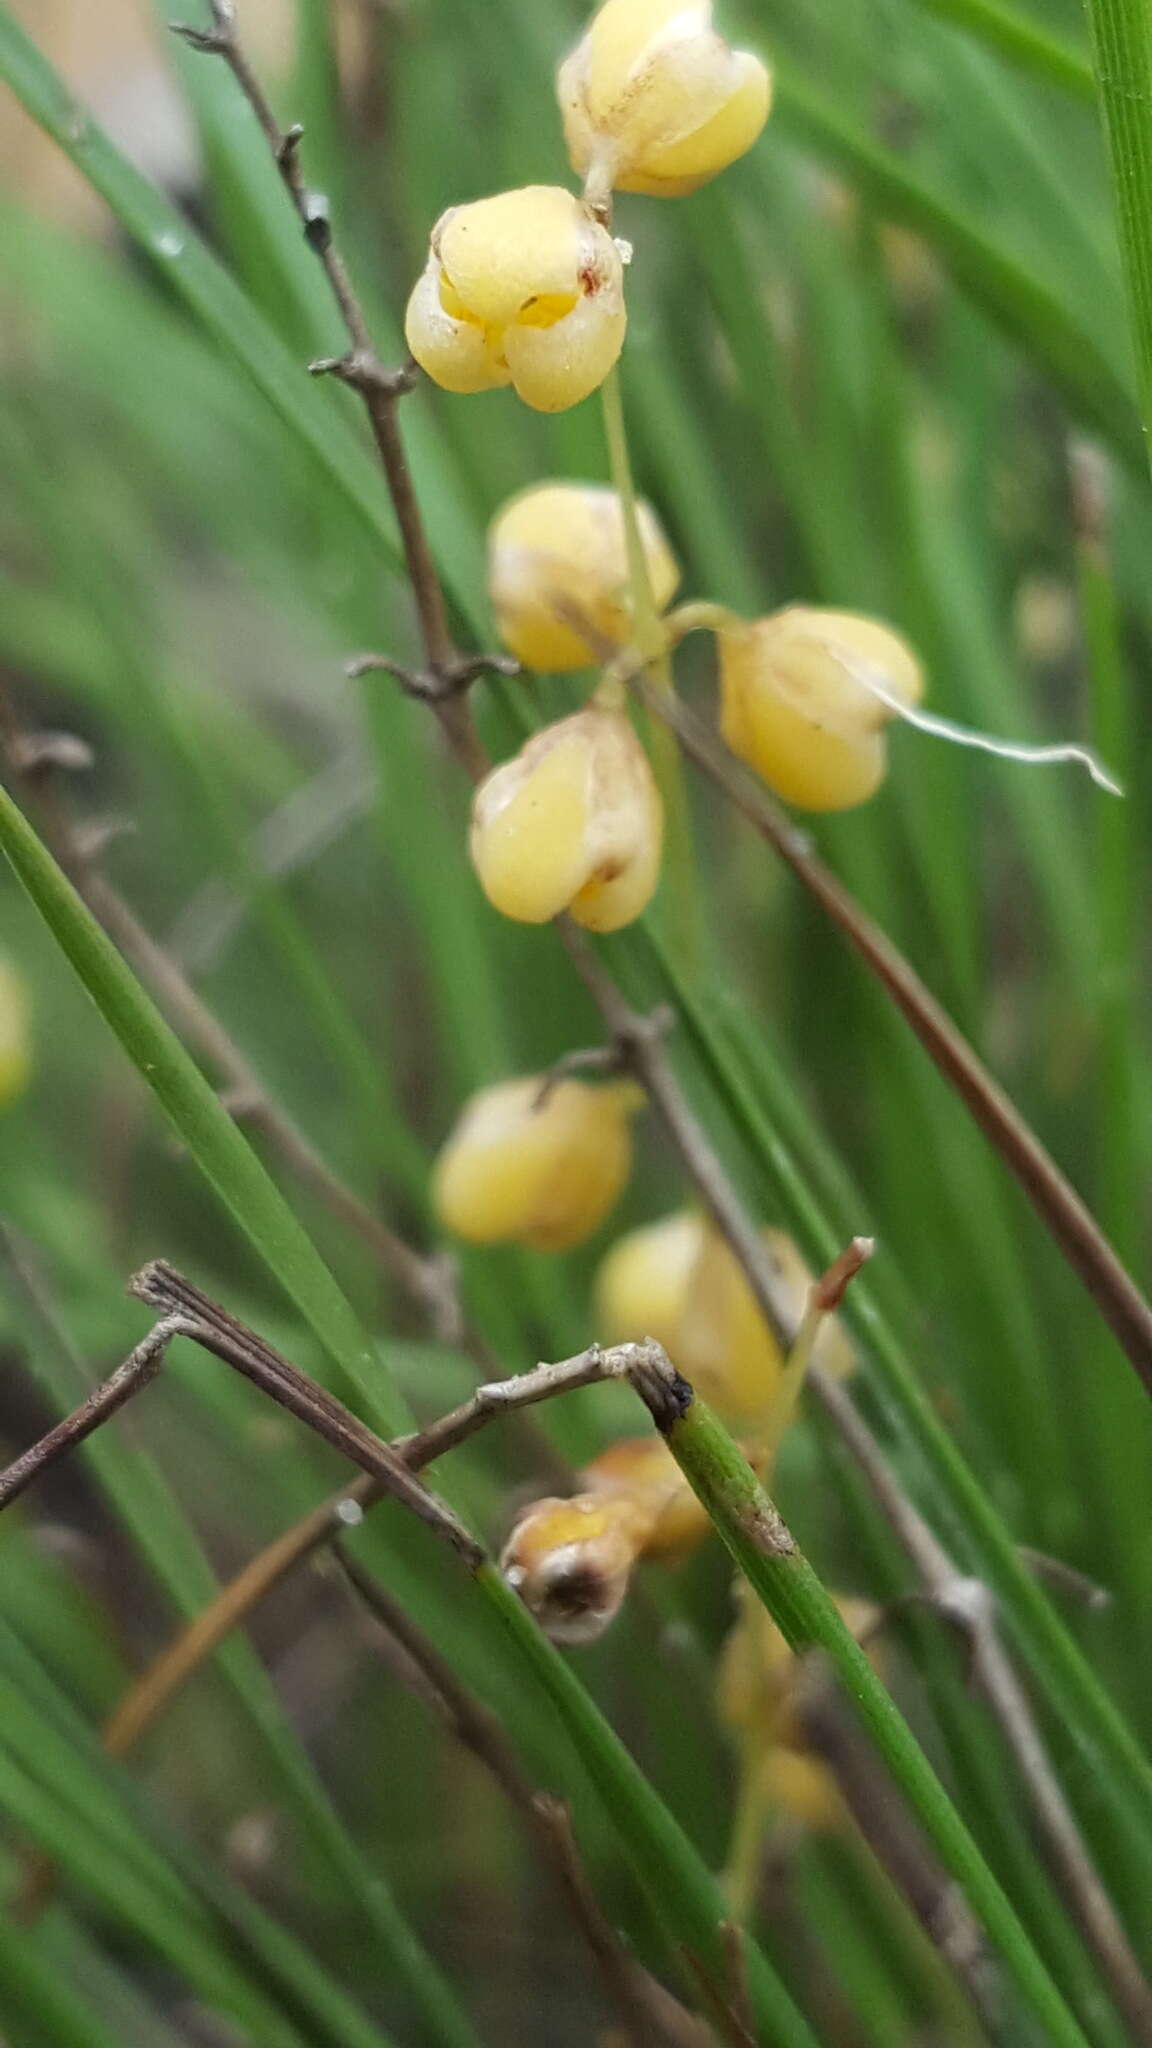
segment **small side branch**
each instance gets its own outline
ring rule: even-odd
[[[120,1365],[70,1414],[0,1473],[0,1510],[10,1505],[43,1471],[77,1447],[155,1377],[161,1367],[169,1344],[178,1335],[194,1335],[194,1329],[183,1315],[174,1312],[161,1319]]]

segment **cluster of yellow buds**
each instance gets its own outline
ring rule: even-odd
[[[629,253],[603,226],[612,188],[669,195],[690,191],[724,168],[753,144],[770,110],[770,77],[756,57],[732,51],[712,29],[709,0],[607,0],[558,76],[558,91],[571,160],[587,187],[583,200],[562,187],[529,186],[449,209],[434,227],[427,265],[409,300],[405,332],[413,357],[435,381],[450,391],[469,394],[511,384],[526,404],[546,412],[561,411],[585,398],[603,382],[619,356],[626,329],[622,269]]]
[[[623,508],[616,492],[605,486],[551,480],[515,495],[495,515],[488,533],[488,590],[503,645],[526,667],[543,674],[584,669],[601,656],[604,642],[617,649],[629,645],[634,624]],[[635,509],[650,591],[657,612],[663,612],[680,582],[680,569],[654,511],[643,501]]]
[[[722,732],[726,743],[786,801],[812,811],[839,811],[860,804],[878,789],[886,770],[886,725],[919,700],[925,686],[920,662],[907,642],[892,629],[868,617],[826,609],[792,606],[750,624],[733,619],[718,631]]]
[[[733,1863],[756,1860],[766,1818],[774,1809],[799,1825],[820,1830],[841,1826],[846,1812],[831,1770],[812,1753],[805,1735],[801,1702],[802,1665],[773,1620],[744,1581],[736,1585],[738,1615],[725,1644],[717,1680],[717,1703],[720,1716],[737,1742],[742,1758],[741,1818]],[[858,1642],[866,1642],[876,1627],[879,1611],[872,1602],[852,1597],[836,1598],[842,1619]],[[739,1890],[750,1873],[736,1870],[729,1873]]]
[[[550,1083],[545,1076],[512,1079],[483,1090],[470,1099],[437,1159],[433,1191],[438,1220],[454,1234],[476,1244],[517,1243],[542,1251],[564,1251],[591,1236],[614,1206],[630,1175],[632,1162],[631,1120],[643,1101],[642,1091],[629,1080],[594,1086],[571,1078]]]
[[[27,1084],[30,1068],[29,1020],[27,1000],[23,982],[11,966],[0,960],[0,1107],[20,1095]]]
[[[781,1347],[761,1311],[739,1261],[714,1226],[696,1212],[685,1211],[630,1232],[616,1244],[600,1265],[596,1286],[599,1321],[608,1342],[637,1341],[645,1335],[655,1337],[702,1396],[735,1423],[757,1425],[769,1414],[785,1363]],[[761,1234],[775,1273],[777,1316],[786,1330],[796,1331],[805,1312],[812,1277],[792,1239],[781,1230],[765,1229]],[[838,1378],[852,1371],[855,1355],[838,1317],[825,1317],[814,1347],[814,1362]]]
[[[503,914],[522,922],[543,923],[566,911],[582,926],[602,933],[622,928],[644,911],[659,883],[664,821],[661,797],[646,754],[622,703],[600,695],[579,712],[546,727],[483,781],[474,796],[470,840],[471,859],[487,897]],[[490,591],[503,642],[521,661],[545,672],[583,668],[605,647],[626,648],[634,627],[624,515],[617,492],[594,485],[547,483],[517,495],[496,514],[488,537]],[[639,534],[654,603],[662,611],[679,582],[678,564],[650,507],[638,507]]]

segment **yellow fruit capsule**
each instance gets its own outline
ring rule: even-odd
[[[592,706],[537,733],[514,758],[491,773],[474,793],[470,838],[470,855],[487,897],[505,916],[528,923],[544,923],[566,910],[582,925],[594,931],[614,931],[633,921],[647,905],[658,885],[663,832],[663,805],[647,756],[625,712]]]
[[[504,1575],[554,1641],[579,1645],[596,1640],[618,1613],[640,1558],[672,1558],[697,1544],[708,1531],[708,1519],[664,1443],[648,1436],[615,1443],[580,1475],[585,1490],[570,1499],[546,1498],[533,1504],[518,1520],[500,1557]]]
[[[712,0],[605,0],[578,46],[558,70],[557,87],[571,163],[590,186],[671,197],[690,193],[745,153],[760,135],[771,105],[771,78],[764,64],[751,53],[734,51],[712,28]]]
[[[508,501],[490,524],[488,544],[489,589],[502,641],[524,666],[542,672],[563,672],[587,667],[600,653],[583,639],[572,617],[585,618],[595,635],[625,647],[633,625],[623,513],[615,490],[589,484],[553,482],[532,487]],[[679,582],[680,571],[655,514],[647,504],[638,505],[638,521],[652,595],[659,612],[668,604]]]
[[[885,727],[896,712],[877,692],[912,706],[923,694],[923,672],[914,651],[899,634],[874,619],[836,611],[795,606],[751,624],[726,626],[718,632],[722,731],[725,742],[787,802],[815,811],[842,811],[863,802],[877,790],[887,769]]]
[[[572,193],[561,187],[530,186],[448,210],[433,229],[428,263],[408,302],[405,332],[411,353],[432,379],[452,392],[474,392],[512,384],[522,399],[537,410],[554,413],[573,405],[599,387],[620,354],[626,325],[622,254],[613,239]]]
[[[540,1102],[543,1077],[533,1076],[504,1082],[478,1092],[469,1102],[438,1158],[432,1192],[438,1217],[448,1230],[473,1243],[517,1242],[542,1251],[561,1251],[581,1242],[596,1230],[622,1192],[632,1166],[631,1119],[643,1099],[635,1083],[620,1082],[596,1086],[570,1079],[560,1080]]]
[[[0,1106],[19,1096],[27,1085],[31,1063],[28,1007],[24,984],[13,968],[0,961]]]

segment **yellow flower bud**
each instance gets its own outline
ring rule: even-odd
[[[565,612],[578,613],[596,634],[623,647],[631,639],[632,613],[623,513],[616,492],[600,485],[554,482],[532,487],[507,501],[490,526],[488,552],[490,593],[502,641],[524,666],[544,673],[586,668],[597,656]],[[638,524],[656,609],[663,611],[679,582],[679,569],[655,514],[647,504],[638,505]]]
[[[540,1102],[542,1076],[509,1080],[481,1091],[470,1100],[436,1161],[433,1192],[437,1214],[447,1229],[473,1243],[518,1242],[543,1251],[561,1251],[579,1243],[595,1231],[618,1198],[630,1174],[632,1159],[630,1122],[643,1097],[631,1081],[596,1086],[570,1079],[560,1080]]]
[[[433,229],[428,265],[409,298],[405,334],[414,358],[437,383],[454,392],[474,392],[512,384],[522,399],[536,409],[552,413],[576,404],[601,384],[620,354],[626,325],[622,258],[616,243],[573,194],[561,187],[530,186],[448,210]]]
[[[634,921],[653,896],[659,879],[664,809],[647,757],[625,712],[592,706],[537,733],[513,759],[494,770],[474,793],[470,839],[470,855],[487,897],[502,914],[527,923],[544,923],[566,909],[584,927],[606,933]]]
[[[750,1425],[767,1414],[783,1365],[781,1350],[761,1313],[738,1260],[718,1232],[694,1212],[681,1212],[625,1235],[606,1256],[599,1269],[596,1286],[598,1321],[607,1342],[655,1338],[703,1397],[733,1419]],[[777,1309],[787,1329],[797,1329],[807,1306],[811,1275],[796,1246],[783,1231],[768,1229],[761,1234],[774,1266]],[[813,1352],[816,1363],[839,1378],[854,1369],[854,1354],[837,1316],[825,1318]]]
[[[721,728],[726,743],[786,801],[812,811],[836,811],[853,807],[875,793],[886,771],[885,726],[896,713],[874,690],[913,706],[923,693],[923,675],[917,657],[902,636],[873,619],[835,611],[795,606],[745,626],[730,625],[719,632]]]
[[[712,28],[712,0],[606,0],[573,53],[560,68],[557,85],[570,159],[576,172],[594,184],[659,196],[677,196],[693,191],[747,151],[761,133],[771,105],[771,78],[764,64],[751,53],[734,51]]]
[[[10,966],[0,961],[0,1106],[20,1095],[27,1084],[30,1068],[29,1021],[27,1000],[22,980]]]

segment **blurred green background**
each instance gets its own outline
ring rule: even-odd
[[[1146,1056],[1148,799],[1140,697],[1152,632],[1150,504],[1102,139],[1075,5],[1028,7],[1042,49],[1070,52],[1060,80],[917,0],[758,0],[721,14],[778,65],[778,108],[752,155],[689,201],[622,200],[616,226],[634,245],[623,383],[638,475],[684,563],[683,591],[757,613],[794,599],[876,611],[923,650],[933,710],[1014,738],[1091,740],[1127,786],[1118,804],[1071,770],[1018,767],[900,731],[883,793],[855,816],[815,823],[815,840],[955,1014],[1147,1283],[1152,1088]],[[0,156],[0,669],[22,723],[81,735],[95,760],[70,797],[83,822],[115,827],[102,863],[328,1161],[409,1238],[431,1245],[426,1165],[469,1089],[597,1040],[598,1027],[552,934],[514,929],[488,909],[463,855],[468,793],[425,712],[380,676],[349,683],[342,664],[362,647],[414,658],[417,643],[386,504],[350,393],[307,381],[302,365],[341,346],[334,314],[235,84],[136,5],[29,4],[13,14],[181,217],[147,210],[81,121],[62,117],[77,173],[4,97]],[[123,1769],[100,1761],[92,1732],[136,1672],[227,1575],[339,1479],[337,1462],[210,1361],[176,1352],[160,1384],[0,1524],[0,1810],[9,1887],[32,1843],[60,1859],[62,1891],[31,1931],[5,1931],[0,2020],[13,2043],[420,2043],[453,2038],[388,1954],[399,1911],[440,1962],[485,2042],[590,2042],[609,2022],[573,1932],[494,1789],[416,1698],[330,1566],[301,1570],[187,1689]],[[947,1089],[836,936],[711,789],[692,788],[707,949],[674,1049],[699,1108],[751,1203],[817,1255],[863,1229],[881,1248],[859,1310],[863,1400],[908,1484],[968,1569],[1009,1568],[934,1461],[943,1435],[1011,1534],[1108,1588],[1106,1610],[1055,1591],[1056,1623],[1008,1610],[1065,1785],[1136,1944],[1149,1936],[1149,1837],[1061,1687],[1067,1636],[1143,1741],[1149,1729],[1152,1425],[1136,1380],[1068,1270]],[[171,1258],[318,1374],[325,1364],[182,1153],[15,882],[1,877],[0,946],[30,992],[32,1080],[0,1114],[0,1436],[13,1456],[135,1342],[145,1326],[123,1283],[147,1257]],[[282,119],[304,121],[306,174],[327,197],[386,359],[434,217],[449,203],[567,174],[549,79],[584,16],[559,0],[241,0],[240,16]],[[774,1870],[763,1941],[822,2040],[890,2044],[966,2039],[897,1907],[842,1838],[801,1835]],[[712,1866],[724,1860],[734,1767],[711,1703],[713,1661],[730,1619],[726,1566],[712,1553],[646,1587],[580,1672]],[[597,402],[545,420],[503,393],[459,401],[421,385],[402,413],[419,489],[465,644],[484,635],[483,528],[504,497],[540,476],[607,477]],[[927,1621],[904,1630],[893,1682],[1092,2042],[1128,2040],[1072,1930],[950,1637]],[[627,1200],[586,1253],[466,1256],[468,1305],[509,1372],[591,1341],[593,1265],[617,1229],[682,1205],[689,1193],[649,1118]],[[658,1969],[660,1944],[558,1737],[524,1703],[425,1537],[381,1510],[377,1546],[429,1629],[503,1713],[537,1776],[574,1794],[599,1895]],[[809,1424],[787,1446],[783,1504],[831,1584],[884,1599],[908,1579],[836,1445]],[[278,1176],[423,1417],[464,1397],[472,1369],[429,1336],[353,1237]],[[487,1539],[543,1479],[512,1434],[492,1432],[455,1462]],[[479,686],[477,716],[493,751],[580,699],[572,679]],[[638,1001],[685,992],[658,923],[607,948]],[[543,1417],[563,1455],[580,1459],[632,1419],[627,1405],[591,1394]],[[692,644],[678,670],[699,709],[712,702],[708,652]],[[1009,2009],[1004,2040],[1038,2039]]]

